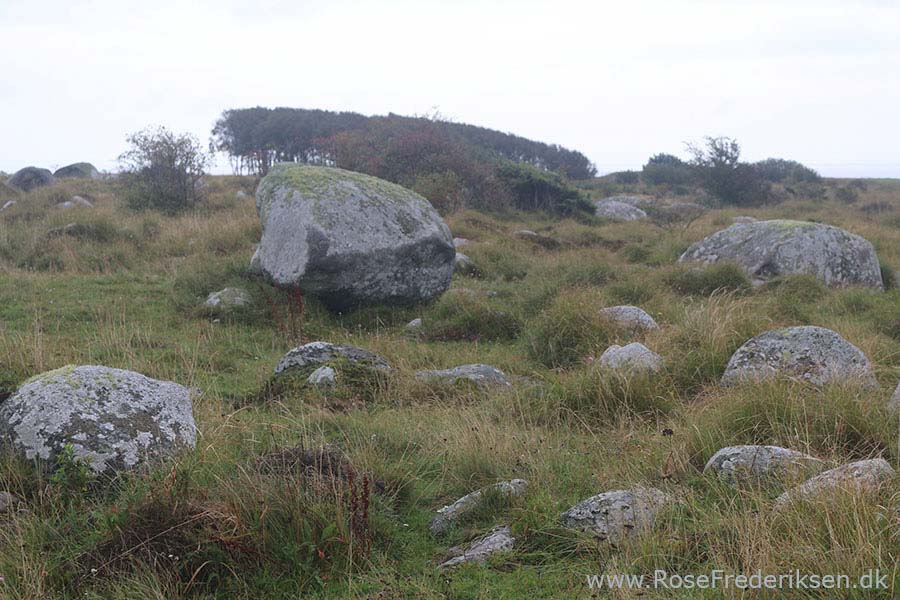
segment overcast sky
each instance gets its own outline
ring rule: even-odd
[[[173,0],[0,0],[0,170],[12,171],[30,164],[52,168],[84,159],[103,169],[114,168],[127,134],[153,124],[193,133],[206,143],[214,121],[224,108],[282,106],[410,115],[437,111],[453,120],[480,125],[578,149],[596,163],[601,172],[640,167],[649,155],[662,151],[684,155],[684,143],[710,134],[737,137],[748,161],[774,156],[797,159],[830,176],[900,176],[900,2],[816,1],[621,2],[429,1],[258,0],[177,2]]]

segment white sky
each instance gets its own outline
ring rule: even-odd
[[[900,176],[900,1],[811,1],[624,2],[434,1],[259,0],[178,2],[174,0],[0,0],[0,170],[11,171],[30,164],[52,168],[84,159],[109,170],[126,147],[125,135],[153,124],[193,133],[206,143],[213,123],[223,109],[261,105],[348,110],[369,114],[423,114],[436,109],[448,117],[578,149],[596,163],[601,172],[640,167],[649,155],[663,151],[684,155],[683,144],[709,134],[737,137],[748,161],[773,156],[797,159],[831,176]]]

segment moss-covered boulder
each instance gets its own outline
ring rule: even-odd
[[[723,261],[735,263],[745,270],[755,284],[762,283],[778,276],[796,274],[810,274],[830,286],[861,285],[884,289],[880,267],[873,245],[863,238],[839,228],[819,223],[787,220],[771,220],[735,224],[724,230],[715,233],[689,247],[679,258],[679,262],[697,262],[709,264]]]
[[[189,389],[176,383],[151,379],[138,373],[101,366],[70,366],[36,376],[22,384],[14,394],[0,405],[0,445],[14,449],[29,459],[36,459],[52,463],[70,447],[76,459],[86,461],[95,473],[109,473],[131,469],[148,461],[158,460],[181,448],[194,448],[196,432]]]
[[[455,252],[450,231],[428,201],[410,190],[368,175],[333,168],[281,163],[273,167],[260,183],[256,195],[257,207],[263,229],[258,255],[260,270],[279,285],[298,286],[307,294],[317,296],[335,310],[357,305],[392,302],[414,302],[435,297],[448,289],[453,272]]]

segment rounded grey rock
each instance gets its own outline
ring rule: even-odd
[[[53,175],[58,178],[76,178],[99,179],[101,176],[98,170],[92,164],[85,162],[78,162],[62,167],[56,170]]]
[[[453,273],[455,251],[449,229],[429,202],[418,194],[395,184],[370,176],[334,168],[292,164],[278,164],[260,182],[256,195],[256,204],[263,228],[259,251],[261,270],[278,285],[298,286],[307,294],[319,297],[329,307],[339,310],[362,304],[398,302],[409,303],[432,298],[448,290]]]
[[[618,200],[603,200],[595,203],[595,212],[596,216],[615,221],[630,221],[646,219],[648,214],[643,210],[632,205]]]
[[[500,385],[509,387],[511,384],[503,372],[491,366],[482,364],[470,364],[442,370],[426,370],[417,372],[414,377],[421,381],[454,384],[460,380],[469,380],[481,386]]]
[[[626,305],[603,308],[599,313],[615,323],[618,327],[634,330],[642,330],[646,331],[658,329],[658,325],[652,317],[642,309],[638,307]]]
[[[359,365],[366,366],[378,371],[390,372],[391,368],[383,358],[367,350],[349,345],[337,345],[326,342],[315,341],[293,349],[284,355],[275,368],[274,374],[277,375],[289,369],[300,369],[312,366],[317,367],[335,360],[343,359]]]
[[[879,458],[849,463],[824,472],[808,480],[802,484],[780,495],[776,500],[776,508],[782,507],[792,502],[819,498],[838,492],[842,492],[854,494],[865,494],[874,492],[885,482],[893,478],[896,474],[894,470],[886,460]]]
[[[745,270],[756,285],[778,276],[794,274],[810,274],[829,286],[860,285],[883,289],[880,267],[873,245],[863,238],[839,228],[819,223],[785,220],[773,220],[737,224],[713,234],[689,247],[679,258],[679,262],[698,262],[708,264],[724,261],[735,263]]]
[[[334,385],[336,382],[336,372],[331,366],[321,366],[312,372],[307,379],[307,383],[314,386],[323,386],[325,387]]]
[[[660,510],[673,502],[672,497],[656,488],[637,487],[633,489],[609,491],[589,498],[578,503],[561,515],[561,519],[565,527],[590,533],[599,539],[614,544],[622,542],[637,532],[649,530]]]
[[[454,260],[454,272],[461,273],[468,273],[473,269],[474,265],[470,258],[466,255],[460,252],[456,252]]]
[[[8,179],[6,183],[27,192],[33,189],[54,184],[57,180],[50,171],[46,169],[30,166],[17,171],[13,176]]]
[[[640,372],[659,372],[664,366],[663,358],[640,343],[634,342],[625,346],[613,345],[605,350],[599,359],[599,365],[613,370],[633,373]]]
[[[737,349],[730,359],[721,380],[723,385],[732,385],[747,381],[760,381],[780,375],[795,377],[820,386],[835,381],[856,380],[870,387],[877,385],[870,362],[861,350],[832,330],[814,326],[801,326],[771,330],[753,338]]]
[[[709,460],[705,466],[703,473],[713,473],[722,481],[733,484],[742,481],[767,482],[787,481],[803,475],[807,476],[820,472],[826,466],[822,461],[804,453],[781,447],[760,445],[742,445],[723,448],[717,451]]]
[[[131,469],[145,462],[162,458],[181,448],[193,448],[196,440],[196,427],[188,388],[172,382],[155,380],[134,372],[100,366],[69,366],[42,374],[27,381],[19,387],[18,391],[0,405],[0,443],[22,453],[28,459],[55,461],[69,444],[76,458],[87,461],[94,472],[99,473]]]

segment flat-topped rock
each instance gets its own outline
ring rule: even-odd
[[[450,569],[466,563],[475,563],[482,564],[486,562],[491,555],[501,552],[512,550],[517,540],[511,535],[511,529],[507,526],[502,526],[494,529],[487,535],[474,541],[465,549],[453,548],[450,553],[453,557],[439,565],[438,569],[445,570]]]
[[[616,200],[602,200],[595,203],[595,212],[596,216],[610,220],[623,222],[639,220],[647,218],[647,213],[643,210],[633,205]]]
[[[242,288],[229,287],[216,292],[210,293],[204,304],[207,308],[214,308],[224,310],[232,308],[243,307],[249,305],[252,301],[248,292]]]
[[[458,522],[470,514],[477,508],[486,495],[495,494],[508,498],[521,496],[527,487],[527,482],[521,478],[499,482],[472,492],[460,498],[451,504],[443,507],[437,511],[436,515],[429,524],[429,530],[435,535],[441,535],[453,524]]]
[[[482,364],[469,364],[442,370],[426,370],[417,372],[414,377],[421,381],[454,384],[461,380],[465,380],[473,382],[480,386],[489,386],[493,385],[510,386],[510,382],[502,371],[491,366]]]
[[[295,348],[286,353],[275,367],[274,375],[293,369],[305,369],[310,367],[314,368],[336,360],[343,360],[379,371],[387,373],[391,372],[391,368],[385,359],[367,350],[349,345],[337,345],[321,341],[316,341]]]

